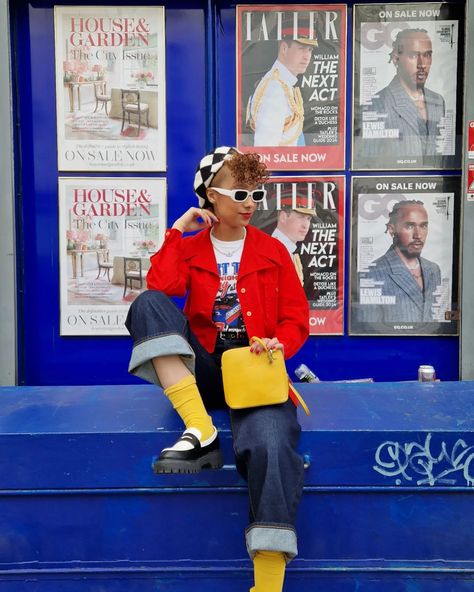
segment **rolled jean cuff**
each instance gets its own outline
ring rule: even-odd
[[[133,348],[128,370],[130,373],[139,377],[146,381],[158,386],[162,386],[157,376],[151,360],[156,357],[179,355],[185,365],[194,376],[195,372],[195,353],[187,341],[180,334],[169,334],[167,335],[162,335],[144,340],[135,344]]]
[[[257,551],[272,551],[284,553],[287,564],[298,554],[297,543],[297,537],[295,529],[290,525],[286,525],[266,523],[254,523],[245,530],[247,550],[251,559],[253,559]]]

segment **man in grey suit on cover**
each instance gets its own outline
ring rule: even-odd
[[[425,29],[403,29],[395,38],[389,61],[393,63],[396,69],[396,74],[388,86],[379,91],[371,100],[370,104],[363,109],[362,150],[366,156],[379,159],[383,165],[384,158],[405,160],[410,157],[428,157],[425,162],[433,167],[442,165],[442,155],[437,149],[436,143],[440,138],[440,123],[445,114],[445,102],[443,96],[425,87],[432,63],[432,42]]]
[[[407,200],[396,203],[389,217],[385,230],[392,236],[392,244],[385,254],[372,263],[368,272],[361,274],[359,278],[359,302],[353,309],[358,322],[382,323],[412,323],[433,322],[433,304],[435,304],[435,291],[441,284],[441,271],[437,264],[421,256],[428,232],[428,215],[422,201]]]

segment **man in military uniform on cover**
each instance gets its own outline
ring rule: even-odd
[[[308,198],[297,196],[295,201],[291,196],[282,197],[281,204],[281,209],[278,213],[277,226],[271,235],[284,244],[293,260],[295,268],[302,285],[304,284],[304,277],[303,268],[298,251],[297,243],[304,241],[310,229],[312,220],[316,213],[315,209],[308,207]]]
[[[311,60],[313,48],[317,45],[315,31],[310,30],[308,18],[304,21],[300,18],[295,30],[292,14],[290,19],[284,17],[282,29],[282,39],[279,43],[278,56],[271,68],[260,81],[249,100],[247,108],[247,124],[255,131],[254,146],[305,146],[303,131],[304,117],[304,107],[300,89],[296,86],[298,74],[304,74]]]

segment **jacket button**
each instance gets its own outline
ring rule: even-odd
[[[247,311],[246,315],[249,317],[253,316],[252,315],[252,312],[251,311]]]
[[[246,289],[245,288],[241,288],[241,293],[246,293]]]

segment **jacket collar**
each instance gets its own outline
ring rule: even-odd
[[[281,263],[281,259],[277,249],[271,248],[271,243],[273,239],[261,231],[249,225],[247,228],[247,233],[244,244],[241,263],[239,269],[239,278],[250,273]],[[185,244],[184,258],[190,266],[198,267],[206,270],[218,276],[217,264],[210,236],[210,229],[208,228],[189,238]]]

